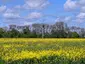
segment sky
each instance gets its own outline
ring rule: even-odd
[[[83,27],[85,28],[85,0],[0,0],[0,26],[7,26],[11,24],[22,25],[29,25],[35,23],[43,23],[50,24],[54,24],[55,22],[62,21],[66,23],[70,26],[74,26]]]

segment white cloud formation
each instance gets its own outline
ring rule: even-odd
[[[21,5],[17,5],[13,8],[17,9],[21,9],[23,7]]]
[[[2,15],[6,18],[15,18],[20,17],[19,14],[9,13],[5,13]]]
[[[56,22],[63,21],[64,22],[68,22],[72,20],[72,17],[70,16],[66,16],[64,17],[60,17],[56,18],[55,22],[56,20]]]
[[[21,5],[15,5],[15,6],[10,8],[5,6],[0,6],[0,11],[2,14],[4,22],[8,24],[30,24],[34,22],[35,22],[37,21],[36,20],[40,19],[43,15],[41,12],[41,8],[42,9],[46,7],[48,7],[46,6],[50,3],[49,2],[48,0],[25,0],[25,3]],[[23,15],[26,10],[26,14],[27,13],[29,14]],[[40,11],[38,12],[33,12],[35,11]],[[4,12],[4,13],[1,12],[5,11]],[[30,13],[30,11],[31,11],[31,12]],[[28,15],[28,16],[27,17],[27,15]],[[35,21],[34,21],[34,20],[35,20]]]
[[[38,19],[42,17],[42,14],[38,12],[33,12],[29,14],[28,17],[30,19]]]
[[[79,0],[78,3],[81,7],[82,6],[85,5],[85,0]]]
[[[45,7],[49,4],[49,1],[45,0],[26,0],[26,1],[23,7],[27,9],[41,9]]]
[[[64,18],[64,21],[68,22],[69,21],[73,18],[69,16],[68,16]]]
[[[30,22],[24,21],[24,25],[32,25],[33,23],[34,22]]]
[[[77,7],[78,6],[76,1],[68,0],[67,0],[65,4],[64,5],[64,9],[68,11],[76,9]]]
[[[64,4],[64,9],[67,10],[67,11],[70,10],[71,11],[78,8],[81,9],[81,8],[84,9],[85,6],[85,0],[67,0],[66,3]],[[82,7],[83,7],[83,8]]]
[[[82,6],[80,11],[83,12],[85,12],[85,6]]]
[[[0,6],[0,13],[4,12],[6,10],[6,6],[2,6],[4,5]]]
[[[5,13],[3,15],[4,18],[9,19],[19,18],[20,17],[19,13],[18,13],[11,9],[7,9]]]
[[[4,21],[5,23],[10,24],[23,25],[32,24],[34,21],[35,19],[35,22],[36,22],[35,18],[36,19],[38,19],[42,17],[42,14],[39,12],[33,12],[28,14],[28,16],[23,16],[25,17],[20,16],[20,15],[16,10],[12,9],[7,9],[3,15]]]
[[[85,18],[84,20],[85,16],[85,0],[67,0],[65,4],[64,5],[64,9],[71,12],[71,11],[74,12],[71,10],[75,10],[74,9],[79,12],[79,14],[78,12],[75,16],[74,14],[75,18],[75,20],[79,22],[84,22]]]
[[[85,19],[78,18],[74,20],[78,23],[81,23],[85,21]]]
[[[85,13],[79,13],[77,16],[77,18],[84,19],[85,17]]]

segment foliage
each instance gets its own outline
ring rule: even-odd
[[[48,38],[84,38],[85,36],[85,31],[83,28],[80,33],[80,34],[76,32],[71,32],[67,26],[66,27],[64,22],[58,22],[49,28],[49,25],[44,24],[46,25],[38,24],[33,24],[33,25],[32,29],[28,28],[30,27],[20,28],[20,30],[15,28],[11,28],[11,26],[9,30],[5,30],[1,28],[0,29],[0,38],[43,38],[41,37]]]
[[[79,38],[79,36],[76,32],[72,32],[72,38]]]

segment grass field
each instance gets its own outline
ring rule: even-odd
[[[0,64],[85,64],[85,39],[28,39],[20,38],[22,39],[17,38],[11,39],[12,38],[7,39],[9,38],[5,39],[4,38],[0,39]]]

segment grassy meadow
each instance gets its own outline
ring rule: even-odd
[[[18,38],[1,38],[0,41],[0,64],[85,64],[85,39],[34,39]]]

